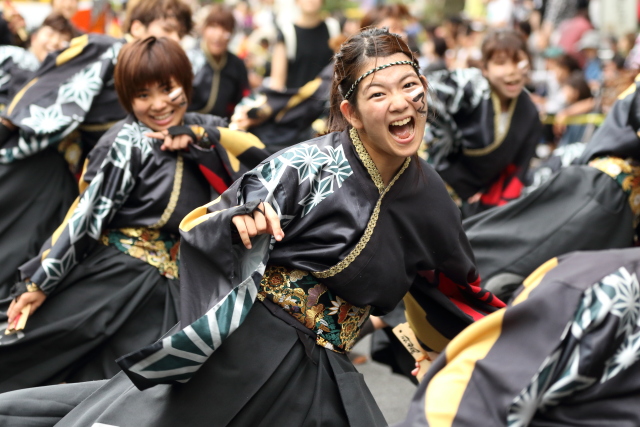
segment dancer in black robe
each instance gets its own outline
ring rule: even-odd
[[[190,213],[181,223],[182,246],[181,309],[180,326],[161,341],[119,359],[124,371],[109,382],[29,390],[31,397],[41,403],[31,411],[16,403],[17,394],[0,395],[0,420],[13,416],[18,426],[46,413],[50,423],[61,416],[60,425],[211,425],[282,425],[374,426],[387,424],[362,379],[343,352],[349,350],[368,314],[389,312],[405,295],[409,305],[420,307],[418,319],[433,332],[424,345],[438,351],[464,327],[504,304],[478,287],[473,259],[460,225],[460,214],[434,170],[415,156],[422,139],[426,118],[426,99],[413,100],[426,90],[426,81],[418,75],[416,60],[403,40],[385,30],[372,29],[351,37],[336,56],[338,74],[333,89],[332,133],[299,144],[267,160],[241,178],[218,199]],[[54,403],[60,398],[73,406],[94,391],[69,413]]]
[[[485,212],[465,220],[464,226],[475,253],[484,286],[507,300],[513,291],[537,266],[554,257],[577,250],[596,250],[631,247],[637,240],[637,228],[640,216],[640,151],[637,133],[640,129],[640,111],[637,106],[640,101],[639,82],[635,82],[618,100],[575,164],[562,169],[548,181],[526,196],[506,206]]]
[[[636,404],[640,396],[640,288],[640,248],[628,249],[573,253],[549,260],[528,277],[509,306],[473,324],[454,339],[425,376],[412,401],[407,418],[395,427],[530,426],[640,426],[640,407]]]
[[[433,97],[430,110],[430,128],[435,137],[428,150],[429,160],[449,187],[453,197],[461,207],[464,218],[494,206],[500,206],[519,197],[525,184],[525,176],[541,135],[542,129],[537,110],[524,86],[529,65],[529,59],[525,42],[519,34],[511,30],[499,30],[489,34],[483,42],[483,69],[470,68],[432,73],[427,76]]]
[[[65,220],[42,247],[39,255],[20,267],[21,281],[14,287],[11,299],[1,301],[3,312],[9,304],[9,324],[25,304],[31,303],[32,316],[24,330],[12,335],[0,335],[0,365],[10,367],[0,372],[0,391],[45,384],[111,378],[118,370],[114,358],[157,339],[177,322],[179,259],[178,223],[189,211],[210,199],[212,193],[221,194],[241,173],[236,164],[240,158],[253,167],[267,156],[254,135],[222,129],[224,118],[185,112],[191,89],[192,76],[187,57],[178,44],[167,38],[157,39],[152,37],[123,47],[115,71],[115,84],[122,103],[130,115],[109,130],[90,154],[80,182],[81,194],[70,209]],[[166,139],[162,145],[155,138]],[[170,132],[174,139],[162,133]]]

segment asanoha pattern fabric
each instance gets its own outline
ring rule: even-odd
[[[41,265],[31,278],[45,293],[50,293],[58,283],[79,260],[76,254],[82,254],[92,240],[99,241],[103,231],[115,213],[122,205],[135,184],[136,168],[150,156],[152,140],[143,135],[151,129],[132,120],[123,125],[102,163],[99,171],[79,198],[76,206],[58,238],[51,242],[51,248]]]
[[[206,314],[176,333],[137,353],[118,360],[123,369],[145,379],[150,384],[188,381],[222,342],[242,324],[257,296],[270,251],[275,241],[272,237],[261,236],[252,243],[252,249],[237,253],[240,274],[239,283],[223,296]],[[280,218],[281,224],[284,228],[294,217],[283,211],[282,201],[277,194],[285,173],[295,171],[302,194],[306,194],[298,203],[303,207],[300,217],[303,217],[334,193],[334,185],[339,188],[353,172],[343,152],[343,147],[323,146],[301,143],[244,175],[245,179],[254,176],[263,187],[260,192],[263,201],[270,203]],[[246,202],[239,191],[233,211],[241,211]],[[209,215],[214,216],[220,215],[223,211],[217,211]],[[214,207],[218,200],[209,205]]]
[[[350,351],[359,335],[360,328],[369,316],[371,307],[358,307],[349,303],[332,292],[309,272],[298,270],[292,270],[282,267],[268,266],[263,277],[258,295],[258,299],[268,299],[281,307],[288,313],[316,334],[316,343],[321,346],[333,351],[340,352]]]
[[[622,267],[615,272],[608,275],[586,290],[572,321],[566,328],[557,350],[547,358],[540,368],[539,372],[513,402],[509,410],[508,423],[510,427],[528,426],[537,411],[543,411],[560,404],[572,395],[597,383],[603,384],[624,372],[640,359],[640,287],[637,275]],[[590,334],[597,334],[608,325],[615,325],[615,338],[619,343],[614,355],[605,362],[604,370],[598,375],[589,375],[593,342],[585,338]]]
[[[7,163],[33,154],[59,142],[73,131],[84,119],[91,106],[93,99],[103,87],[105,75],[104,65],[101,61],[90,65],[76,74],[70,77],[69,81],[60,87],[55,103],[45,106],[33,104],[29,106],[29,113],[17,123],[21,128],[18,146],[0,149],[0,162]]]

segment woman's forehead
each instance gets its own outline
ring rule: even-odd
[[[394,65],[376,71],[362,80],[362,84],[368,85],[375,81],[378,83],[392,84],[404,79],[408,76],[417,76],[416,70],[412,65],[406,64],[401,64],[399,65]],[[364,74],[376,68],[399,61],[407,60],[407,56],[403,54],[396,54],[391,56],[386,57],[370,58],[361,68],[359,76]]]

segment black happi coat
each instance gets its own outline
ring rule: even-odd
[[[14,335],[0,337],[0,364],[13,367],[0,372],[0,391],[53,383],[109,378],[117,372],[116,357],[134,349],[143,341],[151,343],[177,322],[178,266],[176,261],[178,224],[189,211],[210,199],[212,193],[222,192],[240,175],[233,152],[243,151],[256,137],[218,127],[225,120],[212,116],[189,113],[184,118],[185,125],[202,127],[208,137],[201,142],[203,147],[193,145],[186,151],[173,152],[160,150],[161,142],[144,136],[151,130],[131,116],[113,126],[90,154],[80,182],[81,194],[69,210],[65,220],[45,243],[37,256],[20,267],[21,279],[35,283],[49,296],[41,308],[31,316],[24,331]],[[0,310],[4,312],[11,301],[11,297],[0,300]],[[253,166],[265,158],[266,153],[248,165]],[[24,291],[18,283],[13,296]]]
[[[34,55],[27,50],[19,47],[8,45],[0,46],[0,113],[4,110],[13,97],[24,84],[30,79],[40,66],[40,63]]]
[[[500,101],[478,69],[462,69],[432,73],[426,76],[433,94],[429,104],[431,129],[436,139],[429,149],[429,159],[443,179],[463,201],[463,215],[468,216],[494,206],[499,206],[519,197],[524,184],[524,178],[540,138],[542,129],[535,106],[525,90],[510,103],[505,131],[499,133]],[[478,193],[482,194],[480,201],[470,206],[464,201]]]
[[[218,199],[192,212],[181,223],[181,325],[171,336],[119,360],[125,372],[106,384],[73,387],[79,394],[95,392],[60,422],[66,426],[94,423],[169,426],[179,423],[206,425],[212,418],[224,425],[246,425],[278,418],[278,425],[299,426],[311,421],[334,426],[362,426],[385,425],[362,379],[344,355],[314,344],[310,347],[302,346],[305,336],[254,301],[266,264],[308,270],[333,292],[345,300],[362,307],[371,305],[377,314],[391,310],[405,295],[419,313],[415,318],[433,332],[423,339],[426,345],[437,350],[470,323],[503,305],[500,301],[475,286],[477,279],[472,256],[460,225],[460,215],[436,173],[425,162],[408,159],[389,185],[385,185],[361,142],[347,131],[331,134],[299,144],[266,161],[240,179]],[[231,217],[253,211],[259,199],[270,203],[278,214],[286,236],[280,243],[267,234],[254,239],[250,251],[232,236]],[[68,387],[36,391],[39,400],[75,400]],[[0,397],[0,417],[6,413],[11,396]],[[32,412],[41,413],[44,407],[60,414],[59,408],[45,405]],[[292,408],[283,419],[283,408]]]
[[[246,66],[242,60],[230,52],[226,52],[220,60],[216,61],[208,51],[206,47],[206,43],[202,41],[200,46],[187,52],[192,65],[192,70],[194,75],[192,99],[188,109],[195,112],[217,115],[221,117],[230,118],[234,111],[235,106],[246,96],[250,94],[251,89],[249,84]]]
[[[640,112],[637,105],[640,101],[639,82],[635,82],[620,97],[603,123],[574,164],[562,168],[525,197],[506,206],[479,214],[465,220],[464,226],[474,251],[484,286],[506,300],[520,283],[540,265],[550,258],[578,250],[598,250],[633,246],[640,212],[640,203],[637,198],[640,172],[640,152],[639,148]]]
[[[427,373],[414,397],[406,420],[395,427],[519,426],[543,427],[556,426],[640,426],[640,382],[639,320],[640,316],[640,249],[630,249],[573,253],[552,259],[535,271],[525,282],[516,298],[506,309],[492,314],[472,325],[453,340]]]

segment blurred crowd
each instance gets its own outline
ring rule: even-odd
[[[227,1],[223,4],[186,0],[193,10],[195,29],[181,41],[185,49],[194,48],[202,41],[214,58],[220,58],[228,52],[241,59],[247,75],[245,83],[233,86],[238,93],[230,94],[227,115],[238,128],[246,130],[260,123],[260,119],[246,114],[262,87],[278,91],[299,89],[316,78],[330,61],[334,50],[350,35],[368,26],[388,27],[391,32],[402,34],[419,57],[423,72],[481,66],[480,45],[488,30],[504,27],[515,28],[526,37],[530,56],[530,79],[527,85],[545,126],[542,155],[559,146],[579,141],[586,142],[608,112],[616,98],[633,80],[640,65],[640,41],[633,32],[619,37],[602,33],[593,18],[597,8],[587,0],[467,0],[460,14],[445,17],[436,24],[419,3],[404,5],[400,3],[376,5],[355,2],[335,3],[318,0],[267,0]],[[5,2],[0,27],[1,43],[28,47],[41,62],[48,52],[62,48],[73,37],[88,31],[103,32],[120,37],[124,13],[136,0],[124,4],[95,1],[88,17],[76,0],[52,0],[52,15],[39,27],[30,29],[13,3]],[[292,141],[322,130],[323,125],[317,123],[302,135],[298,134]],[[254,94],[250,103],[241,101],[251,90]],[[236,104],[247,104],[233,115]]]

